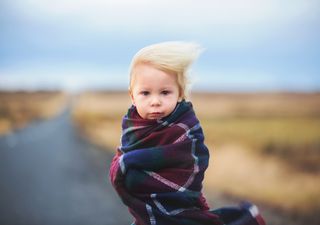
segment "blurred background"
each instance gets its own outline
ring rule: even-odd
[[[320,202],[319,184],[320,154],[320,2],[316,0],[240,0],[210,1],[124,0],[113,1],[91,0],[40,0],[1,0],[0,7],[0,133],[4,137],[0,141],[3,155],[6,148],[16,149],[19,139],[10,137],[35,121],[56,119],[67,112],[72,129],[79,135],[110,156],[114,153],[119,142],[122,118],[130,104],[127,94],[129,64],[133,55],[144,46],[158,42],[178,40],[198,42],[205,50],[193,67],[190,76],[192,83],[190,96],[205,133],[206,142],[211,152],[211,159],[205,180],[205,192],[213,207],[219,207],[226,201],[235,202],[239,199],[249,199],[261,205],[271,224],[319,224]],[[106,182],[101,185],[111,185]]]
[[[319,70],[319,1],[314,0],[302,1],[272,1],[233,0],[223,1],[203,1],[197,2],[190,0],[182,2],[140,0],[136,1],[107,1],[95,0],[91,1],[81,0],[55,1],[19,0],[11,1],[3,0],[1,4],[1,89],[36,89],[40,88],[53,89],[60,88],[73,91],[91,88],[110,89],[126,89],[128,65],[134,53],[139,49],[149,44],[171,40],[183,40],[199,42],[206,50],[194,67],[195,75],[194,90],[223,91],[284,91],[311,91],[318,90],[320,85]]]

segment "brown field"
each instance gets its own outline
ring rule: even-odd
[[[211,191],[216,191],[240,198],[244,198],[288,212],[292,215],[304,217],[308,221],[320,213],[320,178],[320,93],[270,93],[248,94],[222,94],[194,93],[191,98],[196,112],[200,120],[205,133],[206,142],[211,152],[210,166],[207,171],[205,181],[205,189],[209,196]],[[87,92],[79,96],[75,102],[73,113],[73,120],[84,136],[97,145],[103,146],[106,150],[114,152],[119,143],[121,128],[121,119],[130,104],[129,96],[125,93],[108,92],[92,93]]]
[[[0,92],[0,135],[25,126],[29,123],[35,120],[47,119],[54,116],[61,111],[66,102],[67,99],[65,94],[57,91],[53,92],[45,92],[39,91],[37,92]]]

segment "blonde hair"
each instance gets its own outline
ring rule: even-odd
[[[179,88],[180,96],[184,100],[187,96],[188,70],[191,65],[198,57],[203,50],[198,44],[191,42],[179,42],[164,42],[151,45],[147,46],[143,48],[135,54],[131,62],[130,71],[130,78],[129,91],[132,92],[133,80],[133,71],[136,65],[143,63],[149,64],[162,71],[172,73],[176,75]]]

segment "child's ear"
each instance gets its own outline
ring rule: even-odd
[[[129,94],[131,99],[132,105],[135,105],[134,97],[131,91],[132,90],[129,90]]]
[[[181,102],[183,99],[182,95],[180,93],[178,100],[178,102]]]

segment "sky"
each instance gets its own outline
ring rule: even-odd
[[[180,1],[156,0],[2,0],[0,4],[0,90],[23,89],[63,89],[71,91],[79,91],[89,89],[128,89],[128,68],[132,57],[138,50],[147,45],[164,41],[190,41],[199,43],[205,50],[193,66],[190,76],[193,90],[212,91],[320,91],[320,0],[188,0]]]

